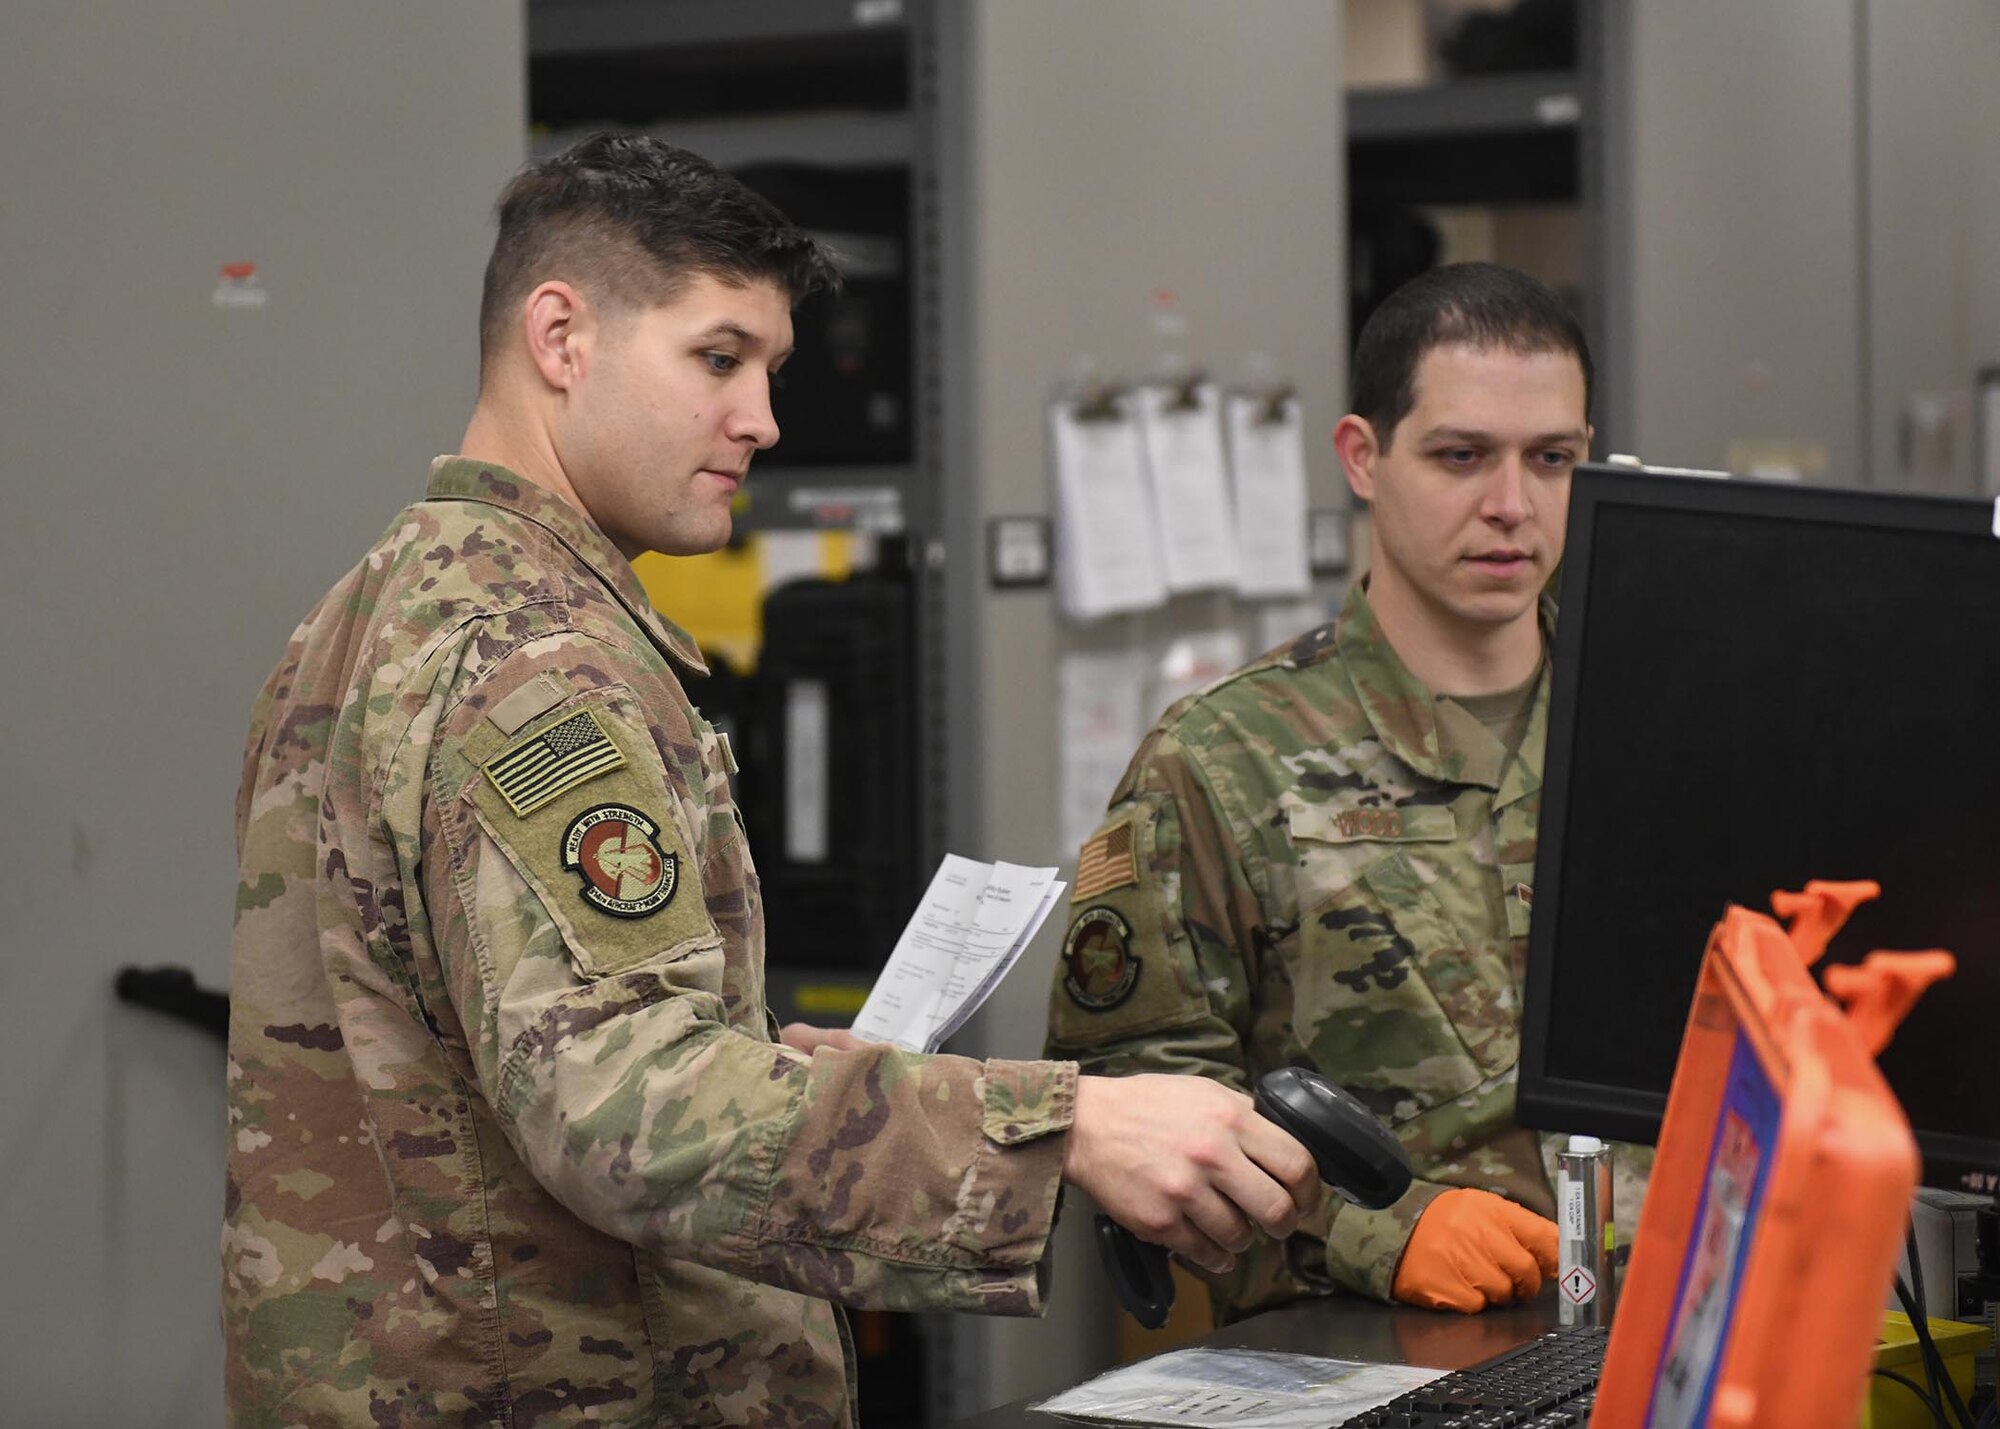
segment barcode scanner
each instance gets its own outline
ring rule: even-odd
[[[1344,1199],[1368,1209],[1380,1209],[1397,1201],[1408,1188],[1413,1173],[1402,1147],[1391,1132],[1353,1096],[1314,1071],[1291,1066],[1267,1073],[1255,1086],[1255,1108],[1302,1143],[1313,1156],[1322,1181]],[[1166,1247],[1142,1240],[1101,1212],[1094,1223],[1101,1256],[1119,1301],[1144,1328],[1156,1329],[1165,1323],[1175,1295]]]

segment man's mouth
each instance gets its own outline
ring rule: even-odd
[[[1510,575],[1519,573],[1531,564],[1532,558],[1527,551],[1514,548],[1480,553],[1466,558],[1470,563],[1483,570],[1496,575]]]

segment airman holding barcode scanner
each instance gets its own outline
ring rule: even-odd
[[[1381,1212],[1333,1202],[1295,1236],[1261,1241],[1210,1288],[1225,1315],[1334,1290],[1469,1312],[1533,1295],[1558,1266],[1547,1148],[1513,1120],[1513,1093],[1548,699],[1549,580],[1562,556],[1569,471],[1588,454],[1591,366],[1582,330],[1558,297],[1528,276],[1489,264],[1457,264],[1420,277],[1387,299],[1365,326],[1355,351],[1353,411],[1336,426],[1333,443],[1352,490],[1372,511],[1372,566],[1337,618],[1169,708],[1140,747],[1079,861],[1063,958],[1051,993],[1048,1053],[1078,1059],[1086,1071],[1197,1073],[1241,1089],[1274,1067],[1308,1065],[1354,1093],[1396,1131],[1419,1178],[1402,1199]]]
[[[767,204],[695,156],[649,139],[598,136],[524,172],[504,194],[482,317],[481,392],[459,454],[434,463],[426,491],[303,622],[257,703],[239,797],[223,1290],[229,1417],[236,1424],[853,1424],[852,1354],[839,1305],[1030,1314],[1043,1310],[1059,1184],[1074,1182],[1131,1227],[1221,1274],[1257,1233],[1285,1235],[1317,1210],[1321,1191],[1307,1152],[1234,1090],[1164,1078],[1079,1078],[1074,1063],[926,1056],[799,1026],[780,1036],[764,1003],[763,908],[729,786],[734,762],[681,685],[703,667],[689,639],[651,609],[630,561],[642,551],[687,554],[720,546],[753,455],[778,440],[769,386],[791,347],[793,303],[834,279],[826,253]]]

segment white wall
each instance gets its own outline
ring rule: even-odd
[[[119,965],[185,964],[212,988],[226,986],[233,875],[232,805],[250,702],[296,620],[421,484],[429,457],[456,444],[474,391],[478,283],[492,198],[525,149],[523,10],[494,0],[292,4],[204,0],[155,7],[103,0],[13,0],[0,17],[0,253],[8,260],[8,342],[0,355],[0,459],[7,511],[0,521],[0,578],[11,617],[0,640],[0,880],[7,917],[0,953],[0,1215],[10,1234],[0,1283],[0,1419],[12,1425],[216,1425],[222,1416],[217,1254],[223,1157],[222,1052],[201,1032],[113,1003],[110,982]],[[217,308],[210,300],[222,262],[254,260],[269,301],[262,311]]]

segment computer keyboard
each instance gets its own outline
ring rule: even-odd
[[[1566,1429],[1587,1424],[1607,1340],[1606,1328],[1577,1326],[1559,1329],[1466,1369],[1451,1372],[1401,1396],[1389,1404],[1342,1421],[1337,1429]]]

